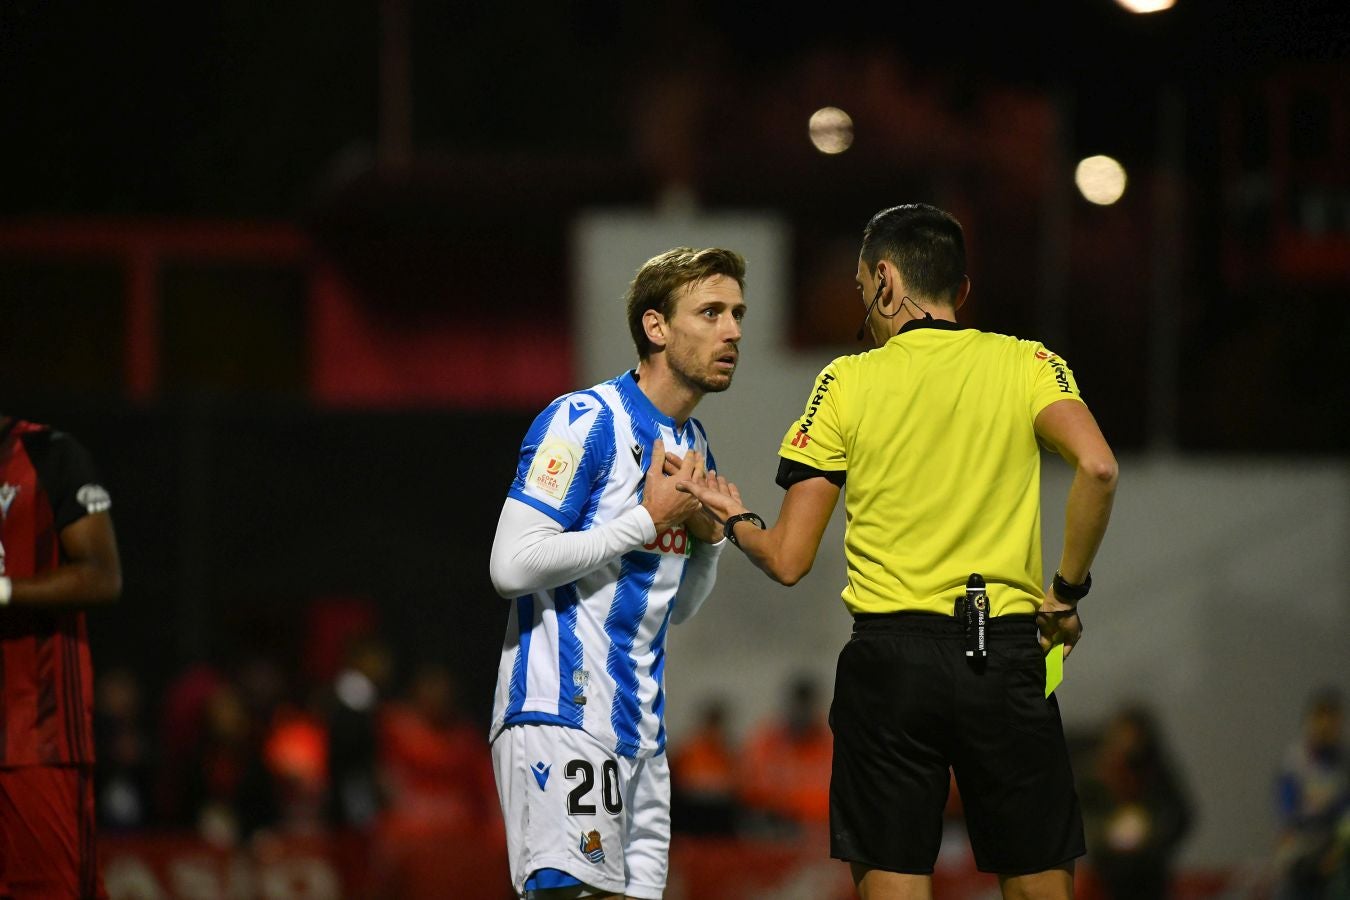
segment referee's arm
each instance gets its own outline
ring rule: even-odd
[[[823,535],[842,489],[822,475],[794,482],[786,491],[776,524],[762,531],[752,523],[743,521],[734,525],[736,543],[757,566],[777,582],[790,586],[795,584],[811,570]],[[721,521],[749,510],[730,494],[686,482],[678,487],[692,494]]]
[[[1066,399],[1050,404],[1037,415],[1034,425],[1037,436],[1045,445],[1065,459],[1075,470],[1066,505],[1065,538],[1058,569],[1062,579],[1071,584],[1082,584],[1087,577],[1108,525],[1118,478],[1118,464],[1090,411],[1082,402]],[[1071,607],[1054,597],[1052,590],[1047,592],[1048,611]]]

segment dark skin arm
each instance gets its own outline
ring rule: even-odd
[[[57,568],[34,577],[13,579],[10,605],[36,607],[81,607],[111,603],[120,597],[122,582],[120,560],[111,518],[107,511],[84,516],[62,529],[59,536],[64,559]]]

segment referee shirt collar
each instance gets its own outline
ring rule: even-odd
[[[927,317],[920,319],[912,319],[906,323],[897,331],[897,335],[910,331],[925,328],[932,328],[942,330],[964,330],[968,327],[955,322],[941,319]]]

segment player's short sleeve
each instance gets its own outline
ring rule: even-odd
[[[783,438],[779,452],[781,458],[801,463],[818,470],[834,472],[847,470],[845,433],[840,360],[835,360],[819,374],[807,399],[803,414],[792,423]]]
[[[1054,402],[1065,399],[1082,400],[1076,381],[1070,368],[1063,359],[1039,343],[1027,342],[1029,346],[1031,378],[1031,402],[1029,413],[1033,420],[1041,411]]]
[[[99,481],[91,456],[85,447],[69,434],[57,431],[46,431],[33,434],[24,444],[52,508],[55,528],[58,532],[74,522],[88,515],[111,510],[111,500],[108,492]]]
[[[576,527],[596,502],[613,467],[615,452],[613,414],[597,395],[587,390],[563,396],[556,400],[537,417],[522,442],[516,473],[508,495],[547,514],[566,529]]]

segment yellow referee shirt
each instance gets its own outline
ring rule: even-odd
[[[785,434],[779,456],[819,470],[845,473],[847,583],[841,597],[852,614],[921,611],[950,614],[971,573],[980,572],[986,581],[993,615],[1035,612],[1042,600],[1039,446],[1032,425],[1040,410],[1061,399],[1081,400],[1074,377],[1065,362],[1036,342],[966,328],[947,321],[927,319],[910,322],[881,348],[836,359],[821,372],[803,414]]]

